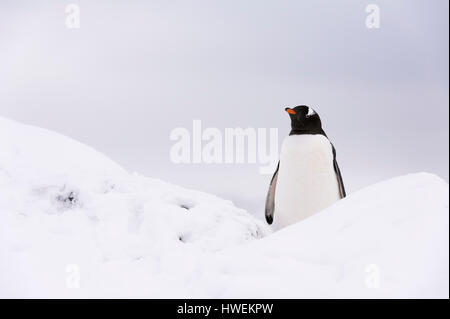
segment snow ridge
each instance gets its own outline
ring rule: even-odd
[[[78,142],[53,132],[0,118],[0,297],[60,297],[212,298],[226,297],[237,298],[311,298],[315,297],[448,298],[449,278],[449,252],[448,184],[435,175],[424,173],[403,176],[368,187],[347,197],[322,212],[273,234],[267,225],[230,202],[208,194],[187,189],[127,172],[102,154]]]

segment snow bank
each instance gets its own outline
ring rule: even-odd
[[[214,297],[308,298],[315,297],[431,297],[448,298],[449,278],[449,257],[448,184],[433,175],[423,173],[404,176],[369,187],[346,198],[321,213],[273,234],[265,224],[229,202],[208,194],[184,189],[161,181],[129,174],[118,165],[89,147],[55,133],[0,118],[0,297]]]
[[[112,261],[129,262],[151,258],[158,262],[161,254],[176,254],[177,248],[181,251],[215,251],[261,237],[269,233],[270,229],[262,222],[227,201],[208,194],[188,190],[156,180],[128,174],[118,165],[94,150],[80,143],[52,132],[0,118],[0,296],[45,296],[64,286],[65,280],[58,284],[58,274],[65,276],[66,265],[75,264],[82,266],[86,264],[102,272],[102,265]],[[50,285],[55,280],[55,286]]]
[[[234,254],[257,261],[256,267],[264,274],[267,290],[255,292],[244,284],[237,289],[233,287],[225,296],[233,296],[237,290],[243,296],[270,297],[275,290],[278,297],[295,298],[448,298],[449,290],[449,215],[448,184],[433,174],[420,173],[400,177],[368,187],[350,196],[318,214],[274,234],[257,242],[235,250]]]

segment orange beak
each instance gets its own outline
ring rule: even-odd
[[[296,114],[296,112],[292,109],[288,108],[284,109],[290,114]]]

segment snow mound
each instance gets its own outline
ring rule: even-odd
[[[268,298],[272,292],[283,287],[282,291],[277,292],[277,297],[296,298],[449,298],[449,187],[447,183],[435,175],[424,173],[416,173],[396,178],[370,186],[338,202],[324,211],[252,244],[237,249],[233,253],[258,261],[257,267],[268,279],[267,290],[259,291],[255,296]],[[238,290],[242,297],[252,295],[244,283]],[[225,295],[234,295],[235,287]]]
[[[436,176],[424,173],[408,175],[370,186],[338,202],[322,212],[273,234],[265,224],[229,202],[208,194],[189,190],[159,181],[128,173],[115,163],[89,147],[53,132],[0,118],[0,297],[137,297],[200,298],[204,297],[261,298],[365,297],[396,298],[448,298],[449,280],[449,240],[448,184]]]
[[[96,151],[78,142],[53,132],[0,118],[0,249],[1,253],[0,278],[0,294],[4,295],[12,285],[4,283],[11,280],[7,270],[14,270],[20,262],[14,258],[35,257],[38,263],[56,263],[66,257],[89,258],[99,261],[105,261],[117,259],[134,260],[156,255],[161,250],[171,251],[173,247],[192,246],[200,250],[215,251],[267,235],[271,229],[245,211],[237,208],[230,202],[208,194],[189,190],[156,180],[129,174],[118,165]]]

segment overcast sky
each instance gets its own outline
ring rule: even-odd
[[[283,107],[304,104],[313,106],[322,118],[324,128],[337,150],[339,162],[349,193],[375,182],[396,176],[419,171],[434,172],[448,181],[449,142],[448,39],[448,0],[423,1],[360,1],[111,1],[10,1],[0,2],[0,116],[58,131],[93,147],[109,156],[130,171],[218,194],[259,215],[264,205],[264,197],[271,176],[260,175],[256,164],[231,165],[173,164],[169,159],[169,151],[174,142],[169,139],[170,131],[178,126],[192,130],[192,120],[199,119],[204,127],[215,127],[221,130],[227,127],[279,128],[280,142],[289,131],[289,120]],[[370,29],[365,26],[366,6],[374,2],[380,7],[380,29]],[[80,29],[67,29],[65,8],[68,3],[78,4],[80,9]]]

